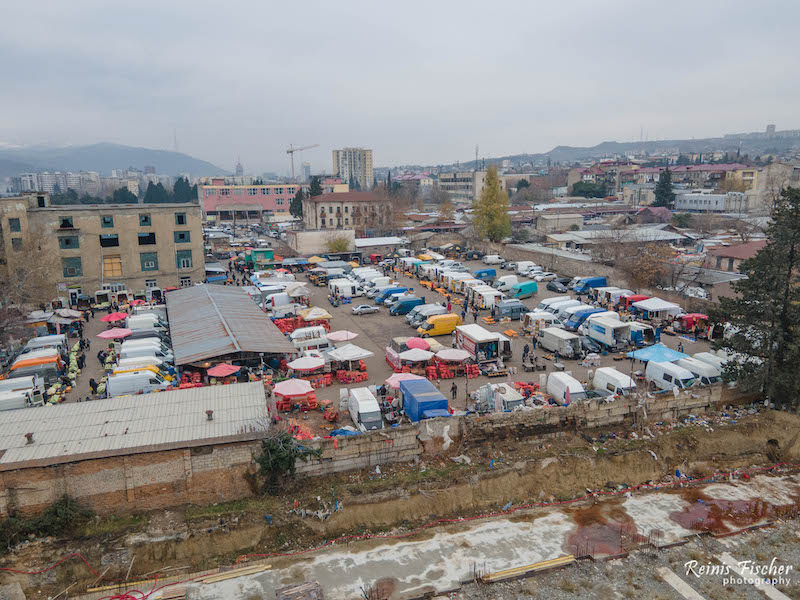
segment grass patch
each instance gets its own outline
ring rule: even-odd
[[[280,500],[276,497],[261,497],[257,498],[248,498],[222,503],[204,506],[191,506],[186,509],[185,514],[186,521],[217,517],[252,512],[262,512],[265,514],[274,514],[274,510],[278,507]]]
[[[124,515],[122,516],[110,516],[91,520],[84,526],[81,533],[85,536],[90,536],[116,534],[133,529],[146,526],[149,520],[147,516],[143,515]]]
[[[464,476],[477,472],[478,468],[452,462],[439,466],[427,467],[424,471],[416,469],[399,474],[393,474],[387,477],[349,484],[345,487],[351,494],[356,495],[374,493],[391,489],[404,488],[422,483],[439,482],[451,483],[455,484],[464,481]]]

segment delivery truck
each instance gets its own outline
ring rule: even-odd
[[[357,429],[364,433],[383,429],[384,425],[381,411],[377,400],[368,388],[364,387],[351,389],[349,393],[347,406],[350,416]]]
[[[587,333],[588,337],[594,340],[606,348],[613,350],[625,348],[628,345],[630,337],[630,323],[620,321],[611,317],[599,317],[591,319],[588,323],[588,329]]]
[[[436,386],[427,379],[421,380],[411,380],[401,381],[399,385],[399,394],[404,412],[412,422],[418,422],[423,419],[449,416],[449,408],[447,398],[440,392]]]
[[[501,355],[500,338],[498,333],[492,332],[476,324],[456,326],[455,333],[454,347],[467,351],[474,362],[479,363],[496,362]]]
[[[540,331],[539,336],[539,344],[545,349],[553,353],[557,352],[561,357],[568,358],[575,358],[581,355],[581,346],[579,336],[559,328],[553,327],[549,327]]]

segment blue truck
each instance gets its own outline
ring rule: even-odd
[[[477,279],[490,283],[494,281],[497,275],[495,268],[483,268],[485,269],[480,269],[473,272],[473,276]]]
[[[606,277],[586,277],[577,282],[573,290],[578,294],[585,294],[595,288],[607,286],[607,282]]]
[[[404,287],[393,287],[385,290],[375,297],[375,304],[383,304],[388,297],[392,295],[404,293],[409,290]]]
[[[565,328],[570,331],[577,331],[578,329],[590,315],[596,314],[602,312],[606,312],[606,309],[602,308],[589,308],[584,310],[574,313],[565,324]]]
[[[418,422],[423,419],[441,416],[449,416],[448,403],[447,399],[430,380],[407,380],[400,382],[399,390],[402,396],[403,410],[412,422]]]
[[[420,306],[424,304],[424,299],[417,297],[406,297],[397,301],[391,308],[389,312],[390,315],[407,315],[411,310],[417,306]]]

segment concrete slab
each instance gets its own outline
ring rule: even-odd
[[[793,494],[796,495],[800,481],[797,476],[783,477],[773,477],[765,475],[757,475],[749,482],[742,482],[731,484],[711,484],[703,489],[704,493],[711,497],[724,500],[736,501],[761,500],[777,506],[791,504],[795,502]]]
[[[623,507],[635,522],[639,533],[646,536],[651,534],[655,530],[660,530],[663,534],[661,544],[676,543],[694,532],[682,527],[670,519],[670,514],[682,511],[689,504],[677,495],[671,494],[654,493],[641,496],[634,496],[625,500]]]
[[[682,579],[673,571],[667,567],[661,567],[657,569],[657,571],[665,581],[683,597],[687,600],[705,600],[705,597],[701,595]]]

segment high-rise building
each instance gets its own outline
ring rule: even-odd
[[[374,181],[373,168],[373,155],[371,149],[361,148],[346,148],[332,151],[332,167],[333,175],[340,177],[343,183],[349,183],[352,181],[358,184],[361,190],[366,190],[371,189]]]
[[[306,183],[310,182],[311,178],[311,162],[304,162],[302,165],[302,183]]]
[[[243,166],[240,160],[237,160],[237,163],[235,168],[235,172],[236,176],[240,176],[239,177],[244,175],[244,171]]]

